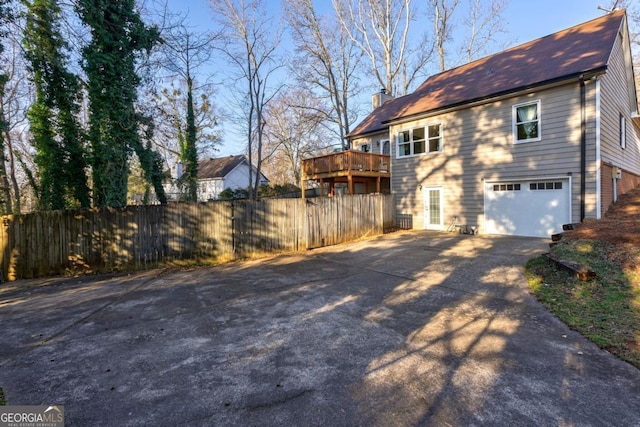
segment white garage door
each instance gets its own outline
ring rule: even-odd
[[[571,222],[570,201],[570,183],[568,178],[560,179],[545,179],[526,181],[502,182],[486,182],[485,187],[485,232],[489,234],[500,234],[539,237],[548,237],[552,234],[562,232],[562,225]]]

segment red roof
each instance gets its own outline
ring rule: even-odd
[[[621,10],[593,20],[441,73],[430,77],[413,93],[387,102],[372,112],[348,136],[361,135],[387,129],[389,121],[414,115],[431,112],[493,97],[566,79],[579,77],[581,74],[605,70],[619,30],[624,19],[625,11]]]

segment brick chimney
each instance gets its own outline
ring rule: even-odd
[[[382,88],[379,92],[375,93],[372,97],[372,102],[373,110],[374,110],[393,98],[394,97],[386,93],[386,89]]]

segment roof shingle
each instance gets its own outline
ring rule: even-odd
[[[240,155],[225,157],[213,158],[202,160],[198,163],[198,179],[203,179],[222,178],[234,169],[240,163],[245,160],[245,156]]]
[[[605,70],[616,38],[626,12],[621,10],[587,22],[432,76],[425,81],[417,90],[410,94],[387,102],[368,115],[348,136],[362,135],[386,129],[389,121],[415,115],[457,106],[561,80],[577,77],[585,73]]]

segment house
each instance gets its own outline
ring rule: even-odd
[[[348,135],[352,148],[379,146],[391,140],[391,191],[395,196],[396,214],[412,218],[413,228],[448,230],[475,226],[479,233],[547,237],[562,230],[562,225],[601,217],[620,194],[640,185],[640,124],[626,13],[621,10],[430,77],[413,93],[381,103]]]
[[[213,158],[198,161],[198,201],[205,201],[218,199],[221,192],[227,189],[247,189],[250,185],[250,168],[253,170],[252,175],[254,180],[257,173],[255,166],[250,166],[247,156],[241,155]],[[168,187],[167,185],[165,189],[170,199],[175,200],[179,199],[179,191],[174,178]],[[176,168],[176,179],[182,175],[182,166],[179,162]],[[260,177],[260,184],[268,184],[269,181],[261,172]]]

